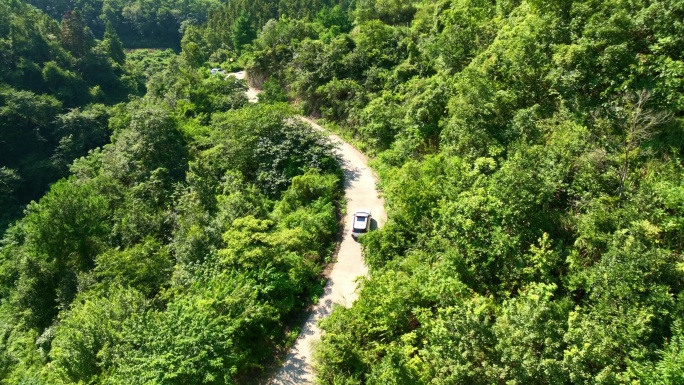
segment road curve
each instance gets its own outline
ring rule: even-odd
[[[344,224],[343,238],[333,266],[329,273],[323,295],[309,315],[296,342],[286,358],[284,364],[269,384],[278,385],[312,384],[314,380],[312,365],[312,344],[320,340],[321,331],[317,325],[318,321],[331,313],[334,303],[349,307],[356,299],[357,277],[368,275],[368,269],[364,262],[360,244],[351,238],[352,215],[355,210],[361,208],[371,209],[373,220],[372,227],[381,227],[386,221],[383,201],[376,190],[376,179],[363,154],[337,136],[327,131],[311,120],[301,117],[300,119],[309,123],[315,129],[325,132],[337,146],[337,152],[341,160],[345,178],[344,187],[347,204],[347,211]]]
[[[247,91],[245,93],[250,103],[257,103],[258,101],[258,94],[262,92],[252,87],[249,87]],[[246,76],[246,75],[245,71],[237,71],[239,72],[235,72],[227,74],[226,76],[232,76],[236,78],[241,80],[245,80]]]

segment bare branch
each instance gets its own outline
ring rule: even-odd
[[[651,96],[650,90],[642,90],[625,98],[625,103],[621,106],[615,106],[616,111],[622,114],[626,113],[624,117],[627,128],[623,138],[624,154],[623,152],[624,160],[619,172],[620,176],[619,195],[620,200],[622,200],[624,186],[628,176],[629,170],[629,159],[630,153],[652,137],[657,132],[656,128],[670,120],[673,115],[664,111],[656,112],[646,109],[646,105]]]

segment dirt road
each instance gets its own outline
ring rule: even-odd
[[[262,91],[256,89],[251,87],[250,86],[246,92],[247,97],[250,103],[256,103],[258,100],[258,94],[262,92]],[[227,74],[227,76],[233,76],[237,78],[238,79],[244,80],[246,75],[247,74],[243,71],[238,71],[240,72],[235,72]]]
[[[373,217],[372,228],[381,227],[386,220],[383,202],[375,188],[376,180],[363,154],[334,134],[327,133],[337,145],[345,177],[344,186],[347,203],[347,212],[345,220],[343,237],[335,263],[332,267],[324,293],[308,318],[294,346],[288,355],[284,364],[275,377],[268,383],[274,385],[312,384],[314,377],[312,369],[312,344],[320,340],[320,332],[317,322],[331,313],[334,303],[349,307],[357,297],[356,288],[356,277],[368,275],[368,270],[363,259],[360,245],[351,237],[352,215],[356,209],[370,209]],[[305,118],[301,118],[309,123],[317,130],[325,131],[320,126]]]
[[[334,263],[330,271],[323,295],[308,317],[299,336],[281,368],[267,384],[277,385],[312,384],[314,379],[312,364],[312,343],[319,341],[321,332],[317,325],[318,321],[331,313],[333,304],[349,307],[357,297],[357,277],[368,275],[368,269],[364,262],[360,245],[351,238],[351,229],[353,212],[358,209],[370,209],[373,219],[371,230],[382,226],[386,220],[383,202],[375,188],[376,178],[368,166],[365,156],[352,146],[309,119],[301,117],[299,118],[308,123],[315,129],[326,133],[337,146],[337,151],[341,159],[345,178],[344,185],[347,208],[343,233],[343,238]],[[251,103],[257,103],[259,90],[250,87],[246,93]],[[228,74],[242,80],[246,77],[244,71]]]

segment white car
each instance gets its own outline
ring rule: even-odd
[[[355,239],[369,231],[371,222],[371,214],[370,210],[365,209],[355,210],[353,217],[352,231],[351,236]]]

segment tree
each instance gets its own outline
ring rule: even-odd
[[[340,5],[336,5],[331,8],[325,7],[318,12],[315,20],[326,28],[333,29],[338,33],[345,33],[352,29],[352,23],[346,11],[340,6]]]
[[[98,279],[108,287],[114,287],[118,285],[134,288],[148,298],[154,298],[161,288],[169,284],[173,264],[172,266],[169,250],[153,238],[148,236],[142,242],[124,250],[111,249],[97,256],[94,271]]]
[[[104,37],[101,43],[107,55],[116,63],[120,65],[124,64],[126,58],[123,45],[121,42],[113,25],[110,21],[107,21]]]
[[[82,58],[86,56],[94,45],[94,38],[90,30],[86,25],[81,14],[77,9],[73,11],[67,11],[62,20],[60,34],[62,44],[66,50],[73,54],[77,58]]]
[[[72,107],[76,107],[87,103],[90,99],[87,86],[81,77],[78,76],[75,72],[61,67],[54,61],[46,62],[43,68],[42,75],[46,88],[59,99],[64,102],[65,106]]]
[[[38,202],[31,203],[26,210],[27,215],[20,226],[24,239],[14,251],[20,260],[20,264],[16,279],[17,288],[12,295],[12,302],[21,312],[29,327],[46,328],[51,324],[59,309],[68,307],[76,294],[77,288],[77,274],[93,269],[95,257],[106,248],[109,231],[109,199],[100,194],[94,184],[77,184],[73,178],[69,180],[62,180],[52,186],[49,193]]]
[[[199,68],[206,60],[206,55],[202,48],[201,43],[202,39],[199,28],[191,25],[186,29],[181,41],[182,55],[187,65],[193,68]]]
[[[357,24],[360,24],[369,20],[378,19],[385,23],[392,24],[409,23],[412,19],[416,9],[411,0],[362,0],[357,2],[356,10],[354,12]]]
[[[634,151],[656,134],[656,128],[671,119],[672,115],[666,112],[656,112],[646,109],[646,105],[652,94],[646,90],[642,90],[631,96],[626,97],[626,105],[614,107],[617,121],[625,127],[622,130],[622,154],[623,160],[618,172],[619,176],[619,200],[623,199],[624,186],[630,172],[630,158],[634,156]]]
[[[112,144],[108,145],[105,154],[105,171],[127,185],[133,185],[149,179],[157,169],[165,169],[165,172],[158,171],[159,176],[167,173],[174,180],[178,180],[185,172],[187,165],[187,149],[181,133],[178,129],[178,123],[169,110],[159,106],[155,106],[150,103],[128,104],[128,110],[120,117],[115,118],[124,120],[124,127],[113,134],[112,139]]]
[[[4,167],[0,167],[0,210],[2,211],[2,215],[0,215],[0,231],[4,229],[7,223],[13,215],[15,215],[18,210],[18,200],[15,193],[21,182],[21,175],[14,169],[3,166]]]
[[[248,368],[254,367],[268,350],[263,348],[270,342],[269,338],[276,330],[277,314],[273,308],[259,299],[259,291],[254,281],[224,273],[202,282],[194,282],[184,295],[173,300],[164,311],[150,311],[134,323],[129,323],[127,329],[131,337],[122,347],[122,353],[117,358],[117,365],[107,383],[114,384],[124,382],[134,384],[165,383],[171,385],[193,383],[234,384],[236,377],[247,372]]]
[[[90,382],[95,378],[111,369],[120,347],[128,337],[123,331],[124,325],[133,317],[142,314],[148,305],[143,295],[135,290],[117,285],[102,293],[95,291],[84,293],[77,298],[71,308],[60,315],[60,322],[54,333],[54,337],[49,355],[53,364],[48,371],[54,382],[58,379],[75,383],[82,382]]]
[[[243,51],[244,46],[251,43],[256,38],[256,34],[250,14],[244,9],[236,20],[232,27],[232,36],[233,48],[239,53]]]
[[[259,102],[266,103],[273,103],[286,102],[288,101],[288,97],[286,92],[281,85],[280,81],[273,77],[263,83],[263,92],[259,96]]]
[[[108,128],[108,121],[110,116],[110,112],[104,105],[98,104],[92,104],[83,109],[76,108],[66,113],[57,116],[55,134],[59,139],[59,143],[51,158],[52,164],[66,176],[69,167],[74,159],[78,158],[87,154],[89,150],[105,145],[108,141],[111,134]]]
[[[497,368],[501,376],[513,383],[528,384],[562,384],[566,382],[562,367],[564,343],[563,336],[567,330],[567,319],[572,303],[568,298],[553,300],[555,285],[538,284],[534,283],[521,290],[518,296],[504,302],[493,328],[497,340],[495,350],[502,360]]]

